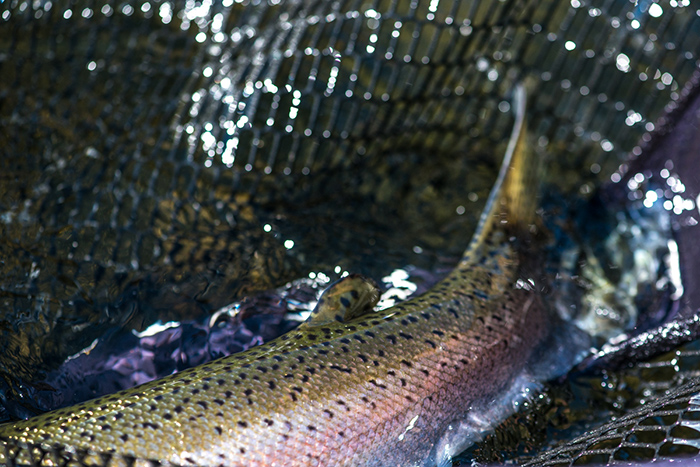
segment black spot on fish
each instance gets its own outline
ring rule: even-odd
[[[267,373],[268,369],[267,368],[262,366],[258,366],[257,368],[260,372],[265,373]]]
[[[224,401],[220,399],[214,399],[213,402],[220,406],[224,405]]]
[[[315,431],[317,430],[315,426],[311,425],[308,425],[307,427],[309,431]]]
[[[401,360],[401,363],[405,365],[410,368],[411,366],[412,368],[412,363],[406,360]]]
[[[268,381],[268,385],[269,389],[273,390],[276,389],[276,385],[275,385],[274,381]]]
[[[119,438],[124,442],[126,442],[127,441],[129,437],[128,434],[121,434]]]
[[[244,390],[244,394],[245,396],[249,396],[252,395],[253,391],[253,390],[248,388]]]
[[[397,338],[393,335],[387,335],[386,337],[391,343],[392,344],[396,344],[397,340]]]
[[[436,335],[441,337],[445,335],[444,334],[442,331],[438,330],[433,330],[432,333]]]
[[[399,332],[399,336],[407,340],[409,340],[413,339],[413,337],[412,335],[401,332]]]
[[[247,422],[243,421],[238,421],[237,423],[240,427],[245,428],[249,427],[248,426]]]
[[[262,421],[264,421],[264,424],[265,422],[267,426],[271,426],[275,423],[271,420],[266,418]]]
[[[222,428],[218,426],[216,426],[215,429],[218,434],[221,435],[223,432]]]
[[[157,429],[160,428],[159,425],[153,423],[147,422],[143,422],[142,425],[145,428]]]
[[[165,413],[163,416],[163,418],[167,420],[171,420],[172,419],[172,415],[168,413]]]
[[[210,386],[207,384],[203,384],[202,386],[202,390],[206,391],[210,389]]]
[[[434,350],[437,347],[435,343],[431,341],[426,339],[425,341],[424,339],[424,342],[431,346]]]
[[[191,399],[189,397],[185,397],[182,401],[184,404],[188,404],[189,403]]]
[[[204,401],[200,401],[202,400],[198,401],[197,400],[197,404],[201,406],[202,408],[206,410],[208,408],[208,404]]]
[[[193,389],[191,392],[192,395],[196,395],[199,394],[200,390],[198,389]]]
[[[368,381],[376,387],[383,389],[387,389],[387,386],[383,384],[379,383],[374,379],[372,379]]]
[[[406,380],[404,378],[400,378],[400,380],[402,387],[405,387],[407,384]]]
[[[234,394],[230,391],[227,391],[224,393],[226,398],[231,398],[233,395]]]

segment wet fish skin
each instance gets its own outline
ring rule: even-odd
[[[444,465],[464,441],[484,427],[477,423],[470,432],[463,427],[453,437],[449,428],[495,404],[510,391],[549,337],[553,319],[534,290],[514,287],[524,262],[508,230],[495,225],[500,218],[500,190],[499,186],[470,246],[456,270],[427,293],[383,312],[350,313],[351,320],[313,321],[263,346],[197,367],[151,383],[0,428],[0,437],[13,442],[39,443],[171,462],[179,465],[228,466],[381,466]],[[9,461],[21,463],[33,455],[28,449]]]
[[[362,319],[321,328],[315,335],[290,332],[283,341],[186,371],[157,382],[31,419],[3,429],[0,434],[25,441],[55,443],[168,461],[179,464],[208,465],[411,465],[430,456],[430,448],[451,423],[463,419],[469,407],[486,404],[503,390],[518,371],[525,366],[535,346],[547,335],[547,317],[536,293],[510,289],[512,274],[496,276],[494,270],[512,271],[515,264],[509,243],[489,245],[494,253],[469,271],[451,275],[427,295],[398,306],[393,316]],[[279,355],[275,349],[290,342],[315,340],[316,335],[321,343],[310,347],[303,346]],[[474,286],[471,293],[462,288],[463,280]]]

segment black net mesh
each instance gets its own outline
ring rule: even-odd
[[[29,379],[84,347],[112,325],[140,328],[160,318],[177,319],[208,313],[254,291],[272,288],[316,268],[337,264],[381,274],[391,265],[416,262],[411,246],[420,243],[434,249],[431,266],[438,269],[442,256],[454,255],[465,245],[479,205],[470,205],[466,216],[456,215],[468,194],[484,192],[492,182],[480,176],[494,167],[511,123],[508,100],[513,84],[527,77],[534,81],[528,120],[562,190],[587,194],[617,167],[625,154],[639,152],[638,143],[696,68],[700,43],[699,7],[686,0],[650,1],[382,1],[213,1],[5,0],[0,3],[0,307],[0,374],[12,390],[20,391],[18,380]],[[692,385],[669,401],[690,400]],[[379,245],[388,251],[386,261],[372,254]],[[675,406],[653,410],[692,414]],[[289,226],[296,243],[280,233]],[[664,440],[647,454],[660,455]],[[643,412],[625,426],[635,423],[653,412]],[[435,229],[413,221],[420,217]]]
[[[594,428],[579,437],[556,448],[547,451],[532,459],[524,461],[524,465],[609,465],[643,461],[693,457],[700,453],[700,383],[697,378],[700,365],[700,346],[695,342],[650,362],[642,363],[630,369],[616,373],[606,374],[604,378],[595,379],[593,400],[597,400],[609,418],[612,411],[612,420]]]

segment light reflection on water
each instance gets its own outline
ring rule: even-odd
[[[359,130],[346,122],[373,122],[381,103],[392,104],[403,119],[397,125],[389,121],[387,133],[418,133],[437,115],[448,115],[447,124],[456,126],[454,133],[468,140],[439,136],[433,140],[464,149],[487,133],[485,121],[506,126],[509,109],[498,86],[507,87],[517,67],[518,54],[506,41],[477,50],[462,63],[452,61],[444,49],[459,50],[452,41],[456,36],[476,41],[484,35],[484,26],[448,1],[418,2],[406,17],[368,7],[302,12],[283,10],[274,24],[260,24],[262,13],[229,27],[234,8],[244,5],[253,12],[281,6],[281,2],[205,1],[197,2],[134,2],[63,8],[59,2],[15,2],[17,10],[2,11],[2,21],[29,10],[37,20],[55,9],[65,21],[88,20],[118,16],[137,20],[152,18],[191,34],[205,52],[193,67],[194,85],[184,86],[179,97],[180,109],[171,122],[172,131],[164,140],[185,138],[189,165],[199,166],[198,154],[206,154],[200,165],[206,169],[269,175],[280,173],[285,176],[314,173],[314,161],[322,160],[326,153],[320,150],[308,157],[299,148],[307,142],[316,149],[325,140],[361,142],[342,149],[342,156],[372,154],[371,144],[384,135],[362,126]],[[630,86],[646,86],[640,94],[662,101],[674,96],[683,78],[682,67],[656,59],[661,48],[678,45],[666,37],[649,32],[647,25],[683,12],[689,1],[621,3],[612,12],[588,2],[571,1],[566,17],[618,35],[611,41],[588,40],[575,32],[583,28],[559,29],[540,19],[524,28],[526,37],[547,40],[540,48],[550,50],[553,57],[527,66],[545,82],[554,83],[540,97],[557,101],[543,112],[573,123],[573,135],[596,146],[591,159],[580,165],[595,175],[608,176],[607,161],[630,147],[621,135],[653,130],[651,116],[659,113],[647,100],[621,96],[588,75],[572,76],[555,69],[564,63],[597,64],[611,82],[623,76]],[[644,188],[649,176],[644,173],[629,195],[631,200],[640,200],[646,208],[659,207],[676,215],[695,210],[699,202],[684,196],[682,177],[669,167],[657,175],[666,181],[660,188]],[[382,307],[406,298],[431,280],[410,280],[423,270],[405,265],[385,271],[387,291]],[[566,130],[550,132],[541,120],[540,146],[558,156],[569,153],[560,146],[572,136]],[[336,36],[341,25],[357,25],[350,40],[329,45],[305,34],[327,28]],[[73,241],[67,259],[92,262],[91,236]],[[455,66],[457,78],[420,82],[419,65],[430,65],[435,76],[440,76],[442,65]],[[28,224],[33,221],[29,204],[1,212],[2,223],[9,225],[19,219]],[[120,272],[138,270],[150,262],[135,255],[122,264],[109,259],[103,264]],[[292,255],[303,249],[300,239],[275,230],[274,239]],[[424,131],[418,139],[398,146],[429,154],[436,146]],[[495,96],[491,108],[488,101],[466,110],[469,102],[458,98],[479,94],[485,89]],[[99,79],[109,63],[89,57],[81,67]],[[34,260],[26,270],[28,281],[40,280],[50,271]],[[473,207],[461,198],[449,210],[452,215],[470,214]],[[458,112],[446,106],[431,106],[434,96],[457,103]],[[621,129],[596,113],[600,110],[619,115]],[[84,155],[98,163],[110,155],[93,148]],[[435,249],[421,242],[410,251],[424,257]],[[697,49],[691,43],[682,59],[693,63]],[[431,42],[431,27],[438,25],[445,38]],[[345,267],[331,263],[328,275],[345,273]],[[581,193],[592,194],[595,184],[584,184]],[[157,243],[150,249],[157,259],[163,250]],[[467,200],[476,202],[480,195],[470,190]],[[207,212],[196,203],[190,203],[195,213]],[[415,100],[419,109],[401,106]],[[273,230],[269,223],[262,225],[265,234]],[[235,217],[227,215],[228,225],[235,225]],[[489,33],[498,34],[503,30],[496,26]],[[338,110],[348,102],[355,107]]]

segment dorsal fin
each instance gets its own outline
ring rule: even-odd
[[[381,293],[380,289],[374,281],[359,274],[351,274],[331,284],[323,293],[319,299],[317,305],[306,322],[301,325],[312,326],[324,325],[334,322],[347,322],[353,319],[371,312],[379,300]]]
[[[505,212],[505,220],[511,228],[524,229],[534,220],[537,193],[536,178],[537,165],[528,142],[525,118],[526,106],[526,92],[523,84],[518,84],[514,91],[512,104],[515,120],[501,167],[496,180],[490,192],[470,244],[465,253],[463,260],[469,260],[481,246],[495,224],[502,220]]]

